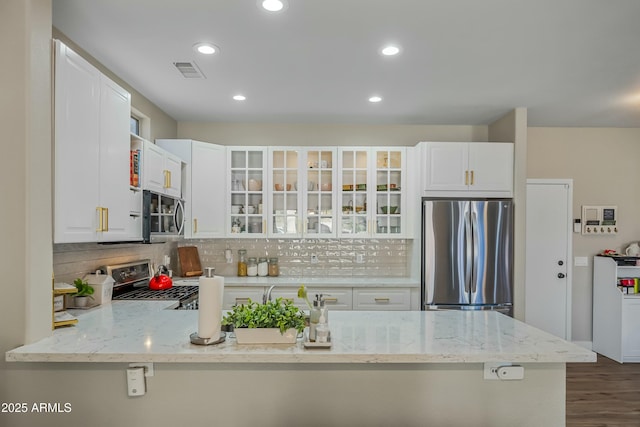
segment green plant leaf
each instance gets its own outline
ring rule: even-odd
[[[233,307],[231,311],[224,316],[222,320],[222,325],[232,325],[236,328],[279,328],[282,334],[288,329],[293,328],[300,332],[304,330],[305,325],[304,312],[293,305],[293,302],[282,298],[276,298],[276,300],[261,304],[249,300],[248,304],[237,305]]]

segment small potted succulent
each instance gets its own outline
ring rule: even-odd
[[[298,334],[303,332],[305,325],[305,313],[294,305],[293,302],[280,297],[262,304],[249,300],[247,304],[237,305],[222,318],[222,325],[233,325],[238,344],[264,344],[295,343]]]
[[[77,307],[86,307],[89,303],[89,299],[93,300],[92,296],[94,292],[94,288],[85,280],[78,278],[76,278],[73,283],[77,290],[77,292],[71,295],[74,297],[74,305]]]

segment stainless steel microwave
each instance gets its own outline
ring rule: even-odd
[[[167,236],[173,236],[182,235],[184,231],[184,208],[183,201],[180,199],[145,190],[143,192],[143,217],[142,230],[144,243],[150,243],[153,236],[155,241],[157,237]]]

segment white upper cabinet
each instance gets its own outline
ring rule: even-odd
[[[336,208],[337,190],[337,148],[327,147],[320,147],[316,148],[306,148],[304,152],[303,167],[299,170],[304,171],[304,184],[300,186],[303,197],[303,207],[302,212],[303,232],[306,237],[335,237],[337,233],[337,213]]]
[[[339,164],[338,203],[338,237],[374,237],[399,238],[408,236],[407,205],[407,184],[406,147],[341,147],[338,151]]]
[[[224,237],[225,233],[226,172],[226,150],[224,146],[191,140],[157,139],[156,144],[177,156],[187,164],[182,193],[185,199],[185,238],[211,238]]]
[[[268,237],[336,237],[335,188],[333,184],[336,180],[335,166],[336,149],[331,147],[314,148],[282,147],[271,147],[268,151],[268,169],[271,183],[268,201],[269,210],[268,219]]]
[[[454,196],[513,197],[513,143],[460,143],[438,142],[425,142],[421,143],[423,154],[423,196]]]
[[[267,165],[267,149],[263,147],[227,147],[227,172],[226,223],[225,227],[227,235],[231,237],[265,237],[267,233],[267,195],[270,183],[266,169]]]
[[[294,147],[270,147],[268,151],[268,168],[271,179],[271,185],[267,192],[269,209],[267,233],[268,236],[287,237],[301,236],[303,228],[301,217],[302,207],[302,196],[305,192],[302,162],[303,157],[301,149]]]
[[[178,198],[181,198],[181,178],[182,162],[180,158],[168,152],[161,147],[148,141],[144,141],[143,147],[142,164],[142,180],[144,189],[158,193]]]
[[[130,94],[102,74],[94,67],[61,42],[55,40],[54,108],[55,112],[54,157],[54,243],[85,242],[126,240],[131,238],[128,225],[129,217],[129,132]]]

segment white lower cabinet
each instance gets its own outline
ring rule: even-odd
[[[620,278],[640,278],[640,267],[633,265],[617,265],[615,260],[609,257],[595,256],[593,260],[593,339],[592,350],[620,363],[640,363],[640,311],[640,295],[636,294],[627,295],[622,293],[616,285]]]
[[[316,294],[322,294],[325,303],[329,310],[381,310],[407,310],[418,309],[419,304],[414,304],[414,309],[411,304],[412,294],[412,288],[367,288],[333,287],[318,288],[314,287],[307,287],[308,299],[312,302]],[[269,290],[269,286],[225,286],[223,302],[223,309],[230,310],[236,304],[247,304],[249,299],[261,303],[264,293]],[[276,285],[271,292],[271,299],[281,298],[290,300],[298,307],[304,310],[310,309],[306,302],[297,296],[299,287],[283,286]],[[419,291],[416,297],[419,298]]]
[[[353,288],[353,310],[411,310],[411,294],[410,289],[406,288]]]
[[[640,362],[640,326],[640,298],[635,297],[633,298],[625,298],[622,303],[622,353],[625,361],[629,361]]]
[[[236,305],[247,304],[249,300],[261,303],[265,289],[261,286],[257,287],[243,286],[233,287],[235,286],[225,286],[223,300],[223,310],[231,310]]]

